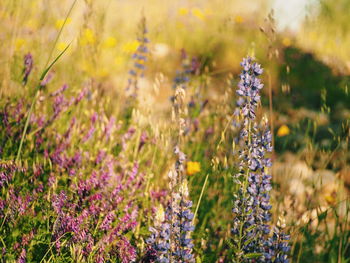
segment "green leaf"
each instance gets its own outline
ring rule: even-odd
[[[66,51],[69,48],[70,44],[68,44],[65,48],[53,61],[43,72],[40,78],[40,81],[44,80],[45,77],[48,72],[53,66],[60,58]]]
[[[327,209],[326,211],[321,213],[321,214],[318,215],[318,220],[320,221],[324,220],[327,216]]]

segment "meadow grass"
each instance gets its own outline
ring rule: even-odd
[[[223,9],[224,0],[188,4],[162,1],[120,3],[111,1],[62,1],[59,5],[52,1],[5,1],[0,2],[1,33],[0,64],[0,122],[0,249],[1,262],[294,262],[350,262],[349,192],[350,179],[349,159],[350,115],[348,89],[349,79],[345,69],[333,61],[347,61],[347,56],[339,48],[330,60],[330,50],[302,37],[318,29],[309,21],[300,33],[276,32],[273,12],[264,20],[267,6],[256,1],[249,4],[234,2]],[[240,63],[247,54],[263,66],[264,72],[249,58]]]

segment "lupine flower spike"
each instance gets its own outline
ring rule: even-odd
[[[237,94],[239,95],[239,107],[238,111],[242,118],[240,137],[242,147],[239,153],[240,162],[239,165],[239,172],[234,177],[235,182],[239,188],[238,192],[234,196],[234,201],[233,212],[234,216],[232,232],[233,236],[232,243],[234,249],[233,262],[288,262],[286,252],[288,252],[289,246],[286,242],[287,237],[281,233],[279,228],[275,228],[272,238],[269,237],[270,233],[270,225],[271,217],[270,212],[271,206],[269,193],[271,189],[271,176],[267,171],[272,164],[270,159],[266,157],[266,154],[272,151],[271,140],[271,134],[268,128],[267,119],[264,118],[259,124],[256,118],[256,112],[260,97],[259,93],[263,86],[259,78],[263,71],[262,67],[249,57],[244,59],[241,65],[243,68],[238,86]]]
[[[187,263],[194,262],[194,257],[192,253],[193,244],[190,235],[194,228],[192,224],[193,214],[191,211],[192,202],[188,198],[189,194],[188,193],[187,181],[185,177],[185,165],[186,157],[179,147],[181,139],[184,133],[185,123],[184,119],[182,117],[184,113],[184,100],[185,92],[180,86],[176,90],[174,102],[174,116],[179,127],[179,131],[177,143],[174,149],[174,153],[176,156],[176,162],[173,168],[169,171],[168,176],[170,181],[169,186],[171,194],[171,199],[163,217],[163,223],[156,222],[153,229],[151,227],[151,235],[147,242],[150,245],[149,252],[153,257],[151,262],[168,263]]]
[[[147,36],[146,17],[142,17],[141,21],[140,21],[138,34],[139,34],[137,38],[138,43],[138,47],[134,54],[132,56],[133,62],[134,60],[133,66],[130,70],[129,72],[129,76],[127,90],[130,90],[132,92],[132,96],[137,97],[139,87],[139,83],[138,82],[139,78],[144,76],[145,66],[145,62],[146,62],[148,58],[149,52],[148,46],[149,40]]]

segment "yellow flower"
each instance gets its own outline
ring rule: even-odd
[[[336,203],[336,199],[334,194],[326,194],[324,197],[324,198],[329,205],[334,205]]]
[[[126,60],[124,56],[119,55],[115,57],[114,62],[116,66],[119,66],[124,64]]]
[[[61,51],[62,52],[68,45],[68,44],[63,42],[59,42],[57,45],[57,50]]]
[[[277,134],[277,136],[282,137],[287,135],[290,134],[290,130],[288,126],[287,125],[283,125],[278,129]]]
[[[62,25],[63,26],[65,19],[58,19],[57,21],[56,19],[55,25],[56,29],[59,29],[57,30],[61,29]],[[64,25],[69,25],[71,22],[71,18],[67,18],[66,24]]]
[[[116,46],[117,42],[116,38],[112,37],[109,37],[105,39],[103,43],[103,46],[106,48],[114,48]]]
[[[201,171],[200,163],[198,162],[193,162],[189,161],[188,163],[187,161],[187,173],[188,175],[192,175]]]
[[[130,41],[124,44],[122,48],[123,52],[127,53],[131,54],[129,53],[134,53],[137,49],[139,45],[139,42],[135,40],[134,41]]]
[[[178,15],[183,16],[187,15],[189,12],[190,11],[186,8],[179,8],[178,11]]]
[[[242,16],[238,15],[236,15],[234,19],[237,24],[240,24],[244,22],[244,18]]]
[[[282,43],[285,47],[289,47],[292,43],[290,38],[286,37],[284,39],[283,37]]]
[[[95,35],[93,31],[90,29],[88,28],[84,30],[81,37],[80,41],[81,45],[90,45],[95,43],[96,39]]]
[[[17,51],[21,49],[22,45],[23,47],[26,42],[26,40],[21,38],[19,38],[15,40],[15,48]]]
[[[205,16],[205,15],[201,9],[197,8],[193,8],[191,11],[192,15],[193,15],[200,19],[200,20],[204,20]]]

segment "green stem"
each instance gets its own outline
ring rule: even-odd
[[[70,43],[54,60],[43,72],[40,78],[40,82],[36,88],[36,91],[30,108],[28,114],[23,132],[22,133],[21,139],[19,147],[16,158],[16,164],[19,160],[20,156],[22,147],[24,140],[28,127],[29,123],[34,107],[35,104],[41,88],[41,84],[40,84],[44,79],[48,72],[52,67],[58,60],[66,51],[70,45]]]
[[[3,244],[3,248],[5,248],[6,250],[6,245],[2,237],[0,236],[1,243]]]
[[[0,227],[0,231],[1,230],[7,218],[8,214],[8,210],[7,210],[4,217],[3,221]]]
[[[67,232],[65,233],[56,240],[53,242],[51,244],[49,248],[45,254],[44,255],[40,262],[40,263],[43,262],[43,261],[48,254],[52,249],[53,247],[56,243],[58,241],[62,238],[67,234],[71,232]]]
[[[59,31],[58,35],[57,35],[53,45],[49,53],[49,56],[47,60],[44,68],[47,68],[48,65],[50,60],[51,60],[53,52],[61,35],[63,31],[64,26],[65,26],[68,19],[72,11],[75,4],[76,4],[77,0],[73,0],[75,1],[71,4],[69,11],[68,11],[64,21]]]
[[[40,86],[41,81],[43,81],[48,72],[52,67],[58,60],[66,51],[70,45],[70,44],[55,58],[53,62],[49,65],[49,63],[52,57],[53,52],[62,33],[64,27],[68,19],[77,0],[74,0],[67,14],[58,34],[50,51],[49,54],[48,58],[44,67],[45,70],[42,73],[39,81],[40,81],[39,85],[37,86],[35,94],[27,117],[24,129],[22,134],[20,143],[16,158],[16,164],[19,160],[20,156],[22,147],[29,123],[33,109],[40,91],[41,85]]]
[[[15,162],[17,163],[20,157],[20,155],[24,139],[24,138],[26,134],[29,123],[34,106],[39,93],[39,89],[37,89],[37,90],[31,104],[28,114],[25,124],[24,129],[22,133],[21,139],[17,154]]]
[[[206,185],[208,180],[209,174],[207,174],[203,185],[202,187],[200,196],[197,204],[196,207],[193,219],[192,223],[193,221],[193,225],[194,224],[196,216],[198,212],[198,211],[201,201]]]

